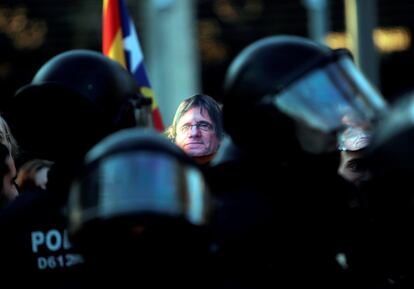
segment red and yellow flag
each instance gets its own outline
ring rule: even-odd
[[[163,131],[164,128],[158,105],[156,100],[144,66],[142,49],[133,23],[128,13],[124,0],[104,0],[103,5],[103,37],[102,50],[103,54],[123,65],[134,77],[138,84],[141,94],[152,99],[152,115],[155,128],[159,131]]]

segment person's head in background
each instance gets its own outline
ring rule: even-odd
[[[222,116],[221,108],[213,98],[207,95],[201,94],[197,94],[181,102],[175,114],[172,125],[166,131],[166,135],[190,156],[194,158],[198,162],[202,164],[210,161],[214,156],[220,146],[221,141],[223,137]]]
[[[359,187],[363,181],[366,181],[370,178],[371,174],[367,166],[363,157],[365,151],[368,146],[370,141],[370,137],[369,133],[365,130],[361,128],[355,127],[349,127],[340,135],[339,140],[340,159],[340,163],[338,169],[338,174],[348,181],[354,184]]]
[[[26,190],[36,189],[36,188],[45,190],[48,180],[48,174],[49,170],[53,164],[53,162],[47,160],[39,159],[33,159],[26,162],[19,168],[16,180],[16,182],[19,187],[20,191],[23,192]]]
[[[8,203],[15,199],[18,195],[18,191],[14,182],[16,175],[16,170],[13,159],[7,146],[0,142],[0,176],[1,180],[0,197],[0,208],[4,206]]]
[[[14,199],[18,196],[18,191],[14,181],[16,176],[16,170],[15,159],[18,155],[18,146],[16,141],[12,134],[9,126],[5,119],[0,115],[0,162],[1,170],[0,168],[1,178],[0,208]]]
[[[17,157],[18,153],[18,146],[16,141],[12,134],[9,126],[4,118],[0,115],[0,143],[6,146],[8,149],[10,153],[14,160]]]

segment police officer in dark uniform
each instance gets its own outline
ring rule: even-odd
[[[414,126],[412,114],[414,104],[412,92],[401,97],[398,101],[394,103],[390,110],[374,128],[370,145],[364,159],[372,173],[371,179],[362,188],[363,197],[361,205],[366,217],[365,227],[360,236],[363,241],[358,244],[355,261],[358,266],[355,270],[364,282],[364,288],[414,288],[414,259],[413,234],[412,230],[414,222],[414,195],[412,191],[412,181],[414,173],[414,151],[413,147],[414,133]]]
[[[259,40],[247,47],[234,59],[226,74],[223,102],[223,112],[224,128],[231,138],[229,142],[223,144],[219,156],[209,173],[208,178],[213,193],[218,199],[220,204],[215,215],[215,229],[219,283],[222,288],[299,288],[314,286],[321,288],[343,288],[348,286],[347,242],[349,225],[347,221],[347,190],[351,188],[336,175],[338,162],[336,134],[347,124],[362,126],[372,123],[387,106],[383,99],[356,68],[349,53],[345,50],[334,50],[301,37],[289,36],[275,36]]]
[[[212,205],[209,192],[200,169],[192,158],[185,154],[180,148],[158,133],[140,128],[120,130],[102,140],[87,153],[85,160],[71,188],[68,207],[69,229],[73,241],[81,250],[85,259],[86,272],[82,285],[86,288],[106,286],[114,283],[119,288],[210,288],[210,269],[208,224]]]
[[[30,84],[17,91],[8,115],[11,127],[27,158],[34,157],[50,160],[55,162],[49,173],[48,189],[44,192],[25,192],[0,214],[1,241],[0,239],[1,271],[14,286],[29,285],[44,288],[57,288],[70,287],[71,282],[75,282],[74,274],[80,272],[84,259],[70,242],[66,228],[66,221],[64,211],[69,186],[86,151],[105,136],[122,128],[137,126],[136,115],[141,103],[149,103],[137,93],[137,86],[132,76],[117,63],[97,52],[85,50],[72,50],[53,57],[40,68]]]
[[[16,169],[10,152],[7,146],[1,143],[0,144],[0,203],[0,210],[9,203],[13,201],[18,194],[16,186],[14,182],[14,178],[16,177]]]

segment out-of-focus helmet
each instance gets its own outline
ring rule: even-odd
[[[137,271],[140,275],[139,281],[140,285],[148,283],[149,287],[174,283],[181,284],[186,288],[193,288],[199,280],[199,274],[204,275],[209,245],[207,229],[211,207],[210,196],[202,174],[194,161],[164,136],[152,131],[137,128],[123,130],[110,135],[91,149],[86,156],[83,166],[73,184],[69,194],[68,212],[69,216],[69,230],[73,243],[78,246],[85,256],[86,264],[104,280],[115,280],[129,284],[127,280],[135,280]]]
[[[223,100],[223,109],[224,127],[236,143],[243,146],[258,143],[263,135],[274,134],[273,139],[278,140],[274,149],[290,147],[293,130],[292,121],[324,133],[331,133],[339,130],[350,123],[356,126],[364,126],[377,118],[378,114],[386,109],[386,103],[379,93],[372,87],[359,70],[355,66],[349,52],[343,49],[334,50],[305,38],[294,36],[274,36],[259,40],[244,49],[235,59],[230,66],[226,75]]]
[[[136,105],[145,103],[142,96],[138,94],[138,90],[134,79],[122,66],[98,52],[86,50],[71,50],[60,54],[47,61],[38,71],[30,84],[25,86],[18,90],[13,101],[10,116],[10,122],[17,139],[22,147],[40,157],[53,160],[60,154],[64,148],[72,147],[73,150],[81,145],[86,149],[111,132],[123,128],[136,126],[135,114],[134,110],[139,109]]]
[[[211,206],[208,190],[201,172],[192,159],[183,152],[165,137],[155,132],[136,128],[123,130],[109,136],[93,147],[86,156],[83,167],[75,181],[70,192],[69,207],[70,231],[75,235],[82,232],[88,232],[91,227],[95,228],[104,223],[122,223],[135,224],[146,225],[161,219],[169,219],[195,226],[203,226],[207,224]]]

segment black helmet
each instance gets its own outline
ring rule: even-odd
[[[274,36],[259,40],[244,49],[235,59],[229,67],[224,84],[223,111],[224,127],[238,145],[244,146],[254,145],[260,137],[270,132],[276,136],[269,138],[277,141],[273,148],[288,148],[294,145],[292,133],[294,130],[292,120],[297,124],[303,124],[324,133],[329,133],[341,128],[347,120],[360,125],[375,118],[377,113],[385,108],[385,103],[381,96],[372,88],[363,76],[354,66],[350,53],[343,49],[335,50],[302,37],[292,36]]]
[[[54,160],[61,154],[62,149],[70,147],[69,151],[76,149],[80,146],[84,146],[83,151],[95,143],[104,136],[115,130],[136,125],[134,114],[134,100],[141,99],[134,79],[122,66],[98,52],[85,50],[72,50],[60,54],[52,58],[41,67],[30,84],[25,86],[18,90],[13,101],[10,116],[10,122],[18,140],[22,147],[39,157]]]
[[[191,158],[165,137],[153,131],[136,128],[119,131],[107,137],[97,144],[87,153],[83,166],[70,191],[69,209],[70,223],[70,231],[75,234],[84,231],[93,224],[120,219],[143,220],[149,216],[156,220],[159,216],[183,221],[196,226],[207,224],[210,209],[209,194],[202,173]]]
[[[69,194],[68,210],[69,218],[69,230],[74,244],[79,247],[84,254],[87,266],[90,265],[94,271],[105,272],[101,278],[128,280],[135,277],[136,272],[140,272],[140,284],[148,282],[152,285],[165,282],[170,284],[173,279],[180,284],[190,282],[186,278],[206,271],[198,272],[204,264],[202,260],[208,252],[207,226],[210,209],[210,197],[201,172],[192,159],[165,137],[153,131],[136,128],[119,131],[104,139],[90,150],[86,156],[83,167],[74,182]],[[170,278],[166,278],[165,274],[171,274]]]

